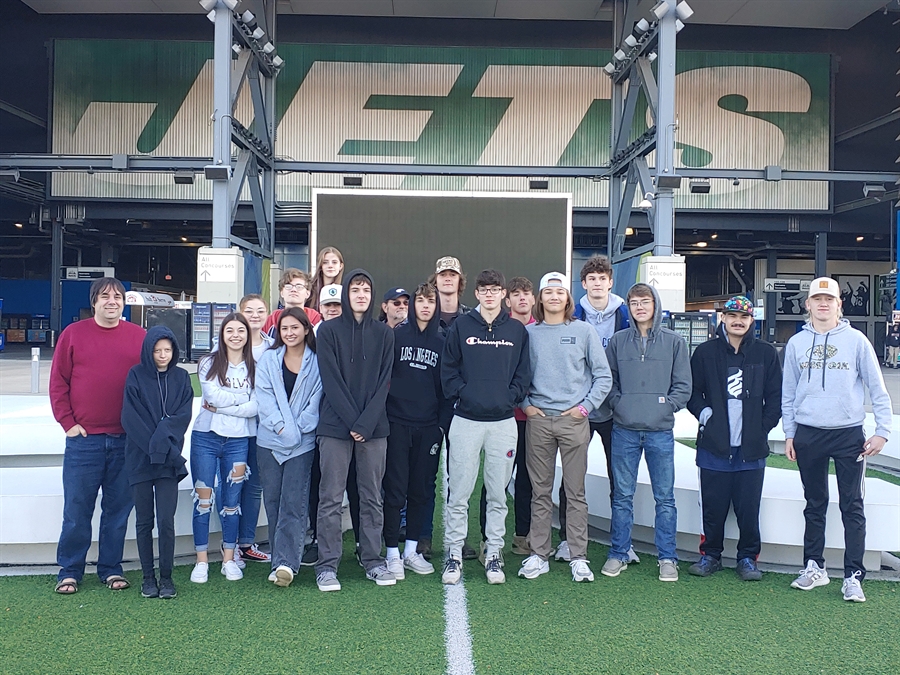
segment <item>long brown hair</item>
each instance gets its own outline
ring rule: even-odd
[[[538,294],[535,304],[532,311],[534,318],[537,323],[543,323],[545,319],[544,309],[542,303],[542,289]],[[574,301],[570,291],[567,288],[563,287],[566,291],[567,295],[567,300],[564,313],[564,323],[570,323],[574,318]]]
[[[324,285],[325,285],[322,270],[324,257],[330,253],[335,255],[341,261],[341,269],[337,276],[330,283],[337,284],[341,284],[345,268],[344,259],[341,253],[337,248],[330,246],[326,246],[319,251],[317,258],[316,267],[312,275],[312,283],[310,287],[310,295],[306,302],[306,306],[312,307],[318,310],[319,304],[319,295]]]
[[[240,312],[232,312],[225,317],[220,326],[218,338],[218,348],[203,359],[198,370],[203,367],[208,361],[210,365],[205,378],[208,382],[216,376],[221,386],[226,386],[227,374],[229,363],[227,354],[228,350],[224,340],[224,330],[228,323],[236,321],[244,325],[247,332],[247,339],[242,351],[242,357],[246,367],[251,387],[255,387],[255,363],[252,352],[251,329],[245,317]]]
[[[283,310],[278,319],[274,345],[273,348],[277,349],[285,344],[282,339],[281,334],[281,328],[283,320],[287,317],[291,317],[299,321],[306,331],[305,344],[309,348],[315,353],[316,349],[316,340],[312,325],[306,313],[302,308],[296,307],[292,307]]]

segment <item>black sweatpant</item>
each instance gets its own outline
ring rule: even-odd
[[[605,455],[610,488],[610,506],[612,503],[614,488],[613,475],[611,459],[611,436],[613,424],[612,419],[602,422],[596,422],[590,421],[590,430],[592,439],[594,433],[599,434],[604,450]],[[566,517],[567,499],[563,483],[561,481],[558,497],[559,501],[560,541],[566,541]]]
[[[829,460],[834,461],[845,539],[844,576],[849,577],[858,571],[865,575],[863,560],[865,548],[866,522],[864,507],[864,488],[865,460],[857,461],[863,451],[865,437],[861,426],[838,429],[819,429],[799,424],[793,441],[807,504],[805,508],[804,563],[814,560],[820,567],[824,567],[824,557],[826,513],[829,501],[828,480]]]
[[[141,482],[132,486],[135,507],[136,523],[136,540],[144,578],[155,577],[154,561],[153,536],[152,532],[155,519],[158,532],[159,564],[161,578],[171,578],[174,563],[175,533],[174,518],[177,506],[178,494],[178,481],[174,478],[160,478]]]
[[[528,536],[531,524],[531,506],[532,488],[529,474],[526,465],[525,435],[526,421],[522,420],[517,420],[518,435],[515,462],[515,474],[514,485],[515,493],[514,500],[515,536]],[[486,489],[483,484],[481,493],[480,508],[480,524],[482,536],[482,541],[486,541]]]
[[[429,491],[433,492],[434,480],[438,470],[443,435],[439,426],[417,427],[391,422],[387,445],[385,474],[383,480],[384,502],[384,518],[383,535],[386,547],[398,548],[402,508],[406,504],[406,531],[408,540],[418,541],[427,517],[429,501]]]
[[[765,468],[740,471],[726,472],[700,468],[700,489],[703,532],[701,536],[700,553],[720,560],[724,546],[724,536],[725,524],[730,507],[733,506],[739,529],[739,540],[737,546],[737,560],[748,558],[756,560],[760,552],[761,542],[759,523],[759,515]]]

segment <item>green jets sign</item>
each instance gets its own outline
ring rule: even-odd
[[[439,164],[543,166],[600,166],[608,162],[611,84],[602,69],[610,54],[593,50],[543,50],[287,44],[278,49],[287,62],[277,82],[277,156],[302,161],[364,161]],[[211,156],[212,45],[204,42],[58,41],[55,46],[53,121],[53,153],[143,153],[165,156]],[[829,169],[830,129],[830,63],[827,54],[678,53],[676,158],[683,167],[760,168],[769,164],[798,169]],[[678,194],[678,207],[703,209],[820,210],[829,207],[826,184],[714,182],[709,195]],[[191,186],[175,185],[167,175],[58,175],[53,182],[54,196],[135,199],[208,199],[212,188],[201,179]],[[365,187],[443,190],[524,190],[526,179],[367,176]],[[278,177],[278,199],[282,202],[309,201],[312,187],[339,187],[340,176],[294,174]],[[608,185],[585,180],[551,179],[550,190],[573,193],[576,207],[606,208]],[[240,95],[235,116],[249,126],[252,112],[248,90]],[[645,129],[649,119],[645,105],[638,107],[635,135]]]

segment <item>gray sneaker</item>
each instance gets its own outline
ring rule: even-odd
[[[678,581],[678,574],[677,561],[670,559],[661,559],[658,564],[659,566],[659,580],[665,582],[674,582]]]
[[[862,589],[860,579],[862,572],[857,570],[849,577],[844,579],[842,587],[843,597],[844,601],[861,602],[865,602],[866,599]]]
[[[423,555],[419,553],[415,553],[413,556],[403,558],[403,564],[404,568],[421,575],[425,575],[434,573],[435,569],[433,565],[425,559]]]
[[[816,587],[828,585],[830,582],[827,572],[824,568],[820,568],[815,561],[809,560],[806,568],[800,572],[800,575],[791,583],[791,587],[801,590],[810,590]]]
[[[386,565],[378,565],[366,571],[366,577],[374,582],[379,586],[386,586],[395,585],[397,580],[394,574],[390,571]]]
[[[609,557],[601,569],[601,574],[610,577],[617,577],[622,571],[626,570],[628,566],[628,562],[615,558]]]
[[[341,589],[341,584],[337,578],[336,573],[330,570],[326,570],[318,574],[316,578],[317,587],[321,592],[340,591]]]
[[[627,561],[630,565],[631,563],[638,564],[640,563],[640,559],[633,547],[630,547],[628,553],[628,559]]]

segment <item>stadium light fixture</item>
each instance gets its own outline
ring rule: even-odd
[[[690,192],[693,194],[709,194],[711,187],[709,178],[692,178],[689,183]]]
[[[688,21],[692,15],[693,17],[694,11],[686,1],[683,1],[676,5],[675,11],[679,19],[683,21]]]
[[[664,0],[660,0],[660,2],[653,7],[651,11],[656,17],[658,20],[662,20],[666,16],[670,10],[670,5]]]

